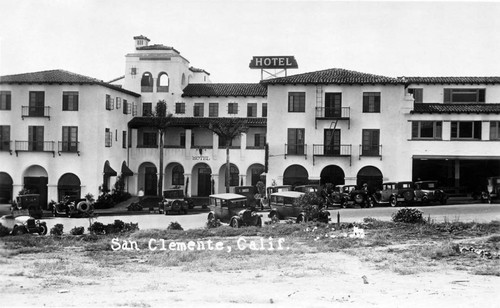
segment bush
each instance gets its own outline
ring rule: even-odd
[[[171,222],[167,228],[167,230],[183,230],[182,226],[177,222]]]
[[[7,227],[3,226],[0,222],[0,237],[2,237],[10,234],[10,230]]]
[[[130,204],[127,208],[128,211],[142,211],[143,209],[143,208],[138,202],[134,202]]]
[[[217,228],[221,226],[222,225],[221,220],[213,218],[215,219],[211,219],[207,221],[206,225],[207,229]]]
[[[307,218],[317,218],[321,217],[321,213],[323,208],[323,200],[317,193],[313,192],[310,192],[303,195],[296,201],[296,205],[301,206],[304,211],[306,214]]]
[[[60,236],[63,234],[63,228],[64,228],[62,224],[56,224],[52,229],[51,227],[50,233],[51,235]]]
[[[94,222],[88,229],[88,231],[92,234],[105,234],[105,228],[106,228],[104,224],[99,222]]]
[[[423,212],[417,209],[411,208],[403,208],[392,214],[392,220],[395,222],[414,223],[412,224],[419,223],[425,223],[425,221],[423,218]]]
[[[94,204],[94,208],[97,209],[103,209],[112,208],[115,204],[115,203],[111,194],[107,193],[102,193],[104,194],[99,195],[97,200]]]
[[[130,232],[134,231],[139,230],[138,223],[124,223],[123,221],[119,220],[115,220],[113,224],[109,224],[105,225],[103,223],[97,222],[93,223],[88,229],[91,234],[101,235],[106,234],[113,234],[126,232]]]
[[[84,227],[74,227],[74,228],[70,230],[70,234],[73,235],[82,235],[84,233],[85,229]]]

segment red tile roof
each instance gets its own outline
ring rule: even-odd
[[[47,71],[43,71],[19,74],[0,76],[0,84],[74,84],[84,84],[99,85],[140,98],[140,94],[123,89],[120,87],[110,84],[98,79],[78,74],[63,70],[49,70]]]
[[[198,72],[205,73],[209,75],[211,74],[209,73],[203,69],[192,67],[190,67],[189,70],[193,72]]]
[[[500,83],[500,77],[399,77],[405,80],[409,84],[496,84]]]
[[[205,84],[190,84],[184,88],[182,97],[189,97],[214,96],[218,97],[223,96],[256,96],[267,97],[267,88],[265,85],[253,83],[207,83]]]
[[[145,36],[141,35],[139,36],[134,36],[133,39],[143,39],[148,41],[149,43],[150,39]]]
[[[262,84],[404,84],[403,80],[396,78],[363,73],[344,69],[335,68],[318,71],[271,79],[261,81]]]
[[[182,127],[186,128],[201,127],[208,127],[209,123],[214,120],[214,118],[206,117],[175,117],[175,116],[171,118],[171,127]],[[134,117],[128,124],[129,128],[133,128],[148,127],[151,125],[151,121],[150,117]],[[267,123],[267,118],[259,118],[242,118],[246,120],[249,127],[266,127]],[[234,118],[230,118],[218,117],[216,121],[224,121],[224,119],[236,119]]]
[[[419,113],[449,113],[447,114],[456,113],[463,113],[470,114],[468,113],[485,114],[489,114],[491,113],[496,114],[500,114],[500,104],[452,104],[430,103],[415,103],[414,108],[411,112],[412,114]]]
[[[152,45],[145,46],[139,47],[137,47],[136,50],[170,50],[174,51],[179,54],[181,53],[173,47],[167,46],[160,44],[154,44]]]

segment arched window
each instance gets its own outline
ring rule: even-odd
[[[157,92],[168,92],[169,90],[169,79],[168,75],[164,72],[161,72],[158,77],[157,82]]]
[[[182,166],[180,165],[176,165],[172,170],[172,185],[184,185],[184,170]]]
[[[239,186],[239,172],[238,168],[234,165],[231,164],[230,169],[230,186]]]
[[[67,173],[62,175],[58,182],[58,196],[59,200],[63,200],[66,195],[72,199],[79,199],[81,196],[81,183],[79,177],[72,173]]]
[[[145,72],[142,77],[141,80],[141,92],[153,92],[153,78],[150,72]]]
[[[185,75],[183,72],[181,80],[181,85],[184,86],[186,81],[185,79]]]

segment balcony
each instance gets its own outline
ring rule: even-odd
[[[12,154],[12,149],[11,145],[12,141],[8,140],[1,140],[0,143],[0,152],[5,151],[10,153],[11,156]]]
[[[22,106],[22,119],[24,120],[25,117],[45,117],[49,119],[50,121],[50,106]]]
[[[317,121],[320,120],[347,120],[348,122],[348,128],[350,128],[350,107],[332,108],[334,107],[316,107],[315,121],[315,125],[317,129]]]
[[[58,144],[58,155],[61,156],[61,153],[76,153],[79,157],[80,155],[79,146],[79,142],[65,141],[59,141]]]
[[[359,148],[359,160],[361,160],[361,157],[379,157],[381,161],[382,159],[382,145],[361,145],[360,143]]]
[[[307,158],[307,144],[285,144],[285,153],[284,157],[286,160],[287,156],[304,156],[306,160]]]
[[[350,162],[350,166],[352,162],[351,158],[352,156],[352,145],[350,144],[336,145],[332,145],[314,144],[313,147],[313,166],[315,162],[315,157],[349,157]]]
[[[141,86],[141,92],[153,92],[153,86]]]
[[[15,144],[15,149],[16,155],[17,157],[19,152],[51,152],[55,158],[55,142],[53,141],[17,141],[16,139]]]

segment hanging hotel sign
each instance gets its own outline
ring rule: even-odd
[[[298,68],[298,65],[294,57],[295,56],[254,56],[250,63],[249,67],[253,69],[287,69]]]

